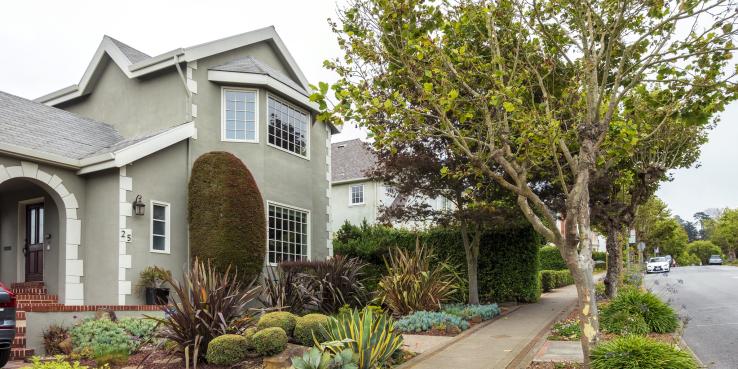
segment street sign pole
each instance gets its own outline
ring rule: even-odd
[[[646,246],[644,242],[640,241],[642,242],[639,242],[637,248],[638,248],[639,258],[639,267],[641,267],[643,263],[643,251],[644,251]]]

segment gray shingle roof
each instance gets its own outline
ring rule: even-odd
[[[376,157],[369,146],[365,143],[358,139],[333,143],[331,149],[331,160],[332,182],[360,179],[366,177],[365,172],[373,167],[376,161]]]
[[[209,70],[258,74],[267,75],[287,85],[305,96],[309,96],[309,93],[302,87],[293,80],[281,72],[262,62],[252,57],[245,57],[245,58],[234,60],[227,63],[209,68]]]
[[[4,143],[32,149],[72,159],[82,159],[125,139],[113,127],[103,123],[81,117],[69,112],[32,101],[0,91],[0,143]]]
[[[134,64],[140,61],[151,58],[151,56],[140,51],[107,35],[111,39],[121,51],[129,60],[130,62]]]

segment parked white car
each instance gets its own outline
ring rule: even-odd
[[[669,260],[665,257],[652,257],[647,261],[646,269],[647,273],[658,272],[670,272],[670,264]]]

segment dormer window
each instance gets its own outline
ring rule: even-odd
[[[258,94],[257,90],[249,89],[223,89],[222,102],[222,141],[248,142],[258,142]]]

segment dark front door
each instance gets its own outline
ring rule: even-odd
[[[25,237],[26,243],[24,250],[25,258],[25,273],[26,281],[43,281],[43,275],[44,223],[44,209],[43,204],[33,204],[26,207],[26,233]]]

